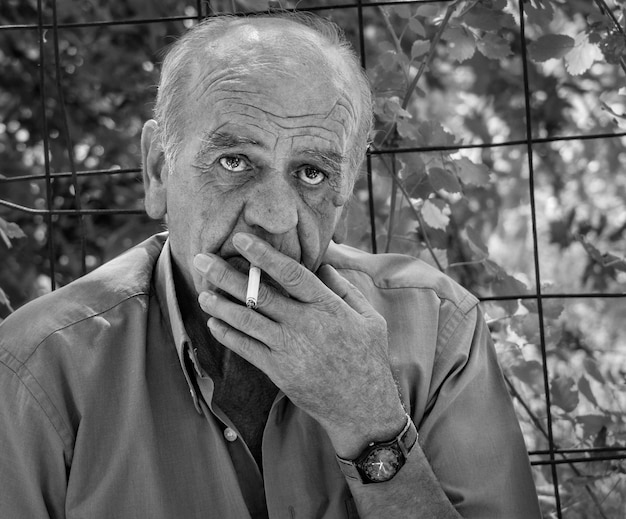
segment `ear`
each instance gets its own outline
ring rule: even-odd
[[[159,219],[163,218],[167,211],[166,194],[168,169],[165,163],[162,147],[156,138],[157,136],[158,123],[154,120],[149,120],[144,124],[141,137],[142,167],[142,172],[145,195],[145,208],[148,215],[154,219]]]

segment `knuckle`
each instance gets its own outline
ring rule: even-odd
[[[250,328],[253,326],[254,318],[256,317],[255,313],[251,310],[246,309],[242,309],[242,311],[238,319],[238,323],[240,328],[245,330]]]
[[[304,282],[305,274],[304,268],[299,263],[291,262],[287,262],[282,268],[281,272],[282,284],[286,287],[295,287],[300,285]]]

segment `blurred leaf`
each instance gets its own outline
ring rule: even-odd
[[[429,51],[430,47],[430,42],[423,40],[416,40],[413,44],[411,50],[411,57],[413,60],[425,54]]]
[[[474,259],[486,259],[489,255],[488,249],[482,238],[478,232],[470,225],[466,225],[464,230],[465,232],[465,238],[470,248],[474,254]]]
[[[544,62],[550,59],[561,58],[571,51],[574,47],[575,43],[574,39],[566,35],[554,34],[547,34],[549,35],[544,35],[528,45],[528,52],[531,59],[538,62]]]
[[[418,6],[415,12],[416,16],[420,16],[426,18],[434,18],[440,13],[440,9],[437,5],[431,4],[427,4]]]
[[[575,382],[570,376],[557,376],[551,380],[550,386],[551,394],[552,398],[551,403],[559,407],[568,413],[572,412],[577,406],[579,402],[579,397]]]
[[[8,297],[2,288],[0,288],[0,305],[4,306],[5,307],[11,312],[13,311],[10,301]]]
[[[521,358],[521,361],[509,368],[514,375],[514,377],[532,388],[537,388],[543,386],[543,374],[541,364],[535,360],[531,360],[527,361]]]
[[[489,168],[483,164],[476,164],[466,157],[460,157],[462,158],[452,161],[457,171],[457,174],[462,182],[466,184],[472,184],[478,186],[483,186],[489,184]]]
[[[544,28],[548,27],[554,17],[554,9],[549,0],[535,0],[534,3],[528,2],[524,2],[524,11],[528,19],[528,22]]]
[[[583,426],[583,438],[584,440],[590,437],[599,433],[610,421],[605,415],[587,414],[585,415],[580,415],[575,418],[575,421]]]
[[[410,29],[412,31],[419,36],[425,38],[427,34],[423,24],[416,18],[410,18],[408,22],[408,26]]]
[[[0,217],[0,236],[8,248],[12,247],[11,241],[9,240],[13,239],[26,237],[25,233],[22,230],[16,223],[6,221],[4,218]]]
[[[443,190],[449,193],[458,193],[462,191],[461,185],[453,172],[439,167],[430,167],[428,173],[431,184],[436,191]]]
[[[600,371],[599,372],[598,366],[596,361],[590,358],[585,358],[583,362],[586,372],[586,374],[590,376],[598,382],[602,384],[606,384],[606,380]]]
[[[578,382],[578,389],[580,393],[584,395],[594,406],[599,407],[599,405],[591,388],[589,381],[585,376],[581,376]]]

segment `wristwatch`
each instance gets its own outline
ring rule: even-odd
[[[418,438],[418,432],[409,415],[406,414],[407,422],[400,434],[390,441],[370,443],[357,458],[350,460],[336,456],[340,467],[343,473],[347,478],[359,481],[364,484],[385,482],[391,480],[398,472],[405,463],[408,455]]]

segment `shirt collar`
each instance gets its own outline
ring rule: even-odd
[[[157,295],[165,321],[171,332],[179,359],[181,367],[188,385],[192,400],[198,413],[203,414],[199,401],[199,393],[196,381],[196,376],[204,377],[204,375],[197,358],[196,350],[192,347],[191,341],[185,330],[176,295],[169,238],[164,245],[157,262],[155,280]]]

